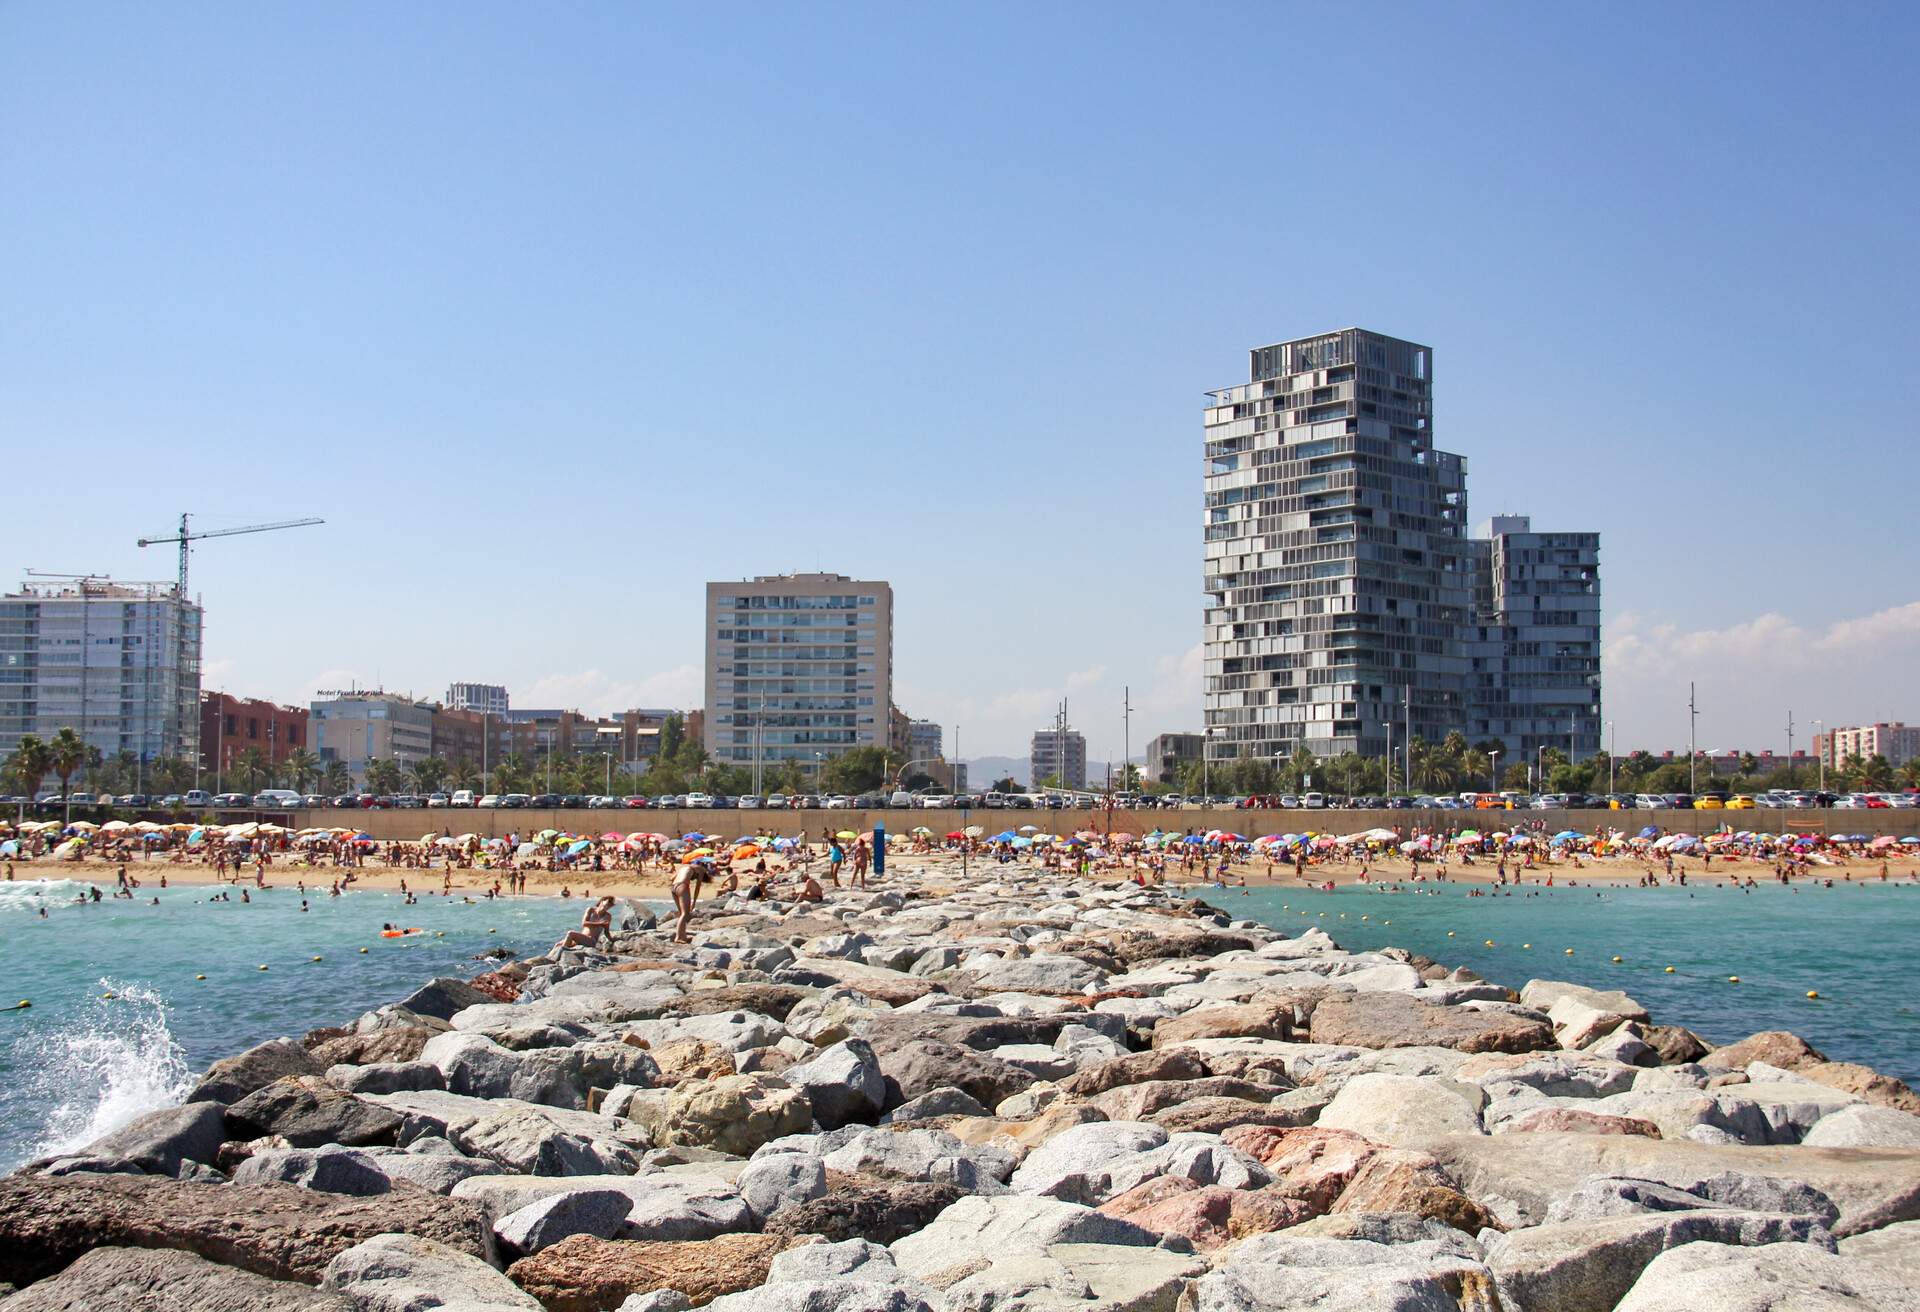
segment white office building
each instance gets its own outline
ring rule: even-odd
[[[128,752],[144,765],[168,757],[192,763],[199,753],[200,689],[203,614],[201,607],[181,597],[173,583],[116,583],[104,577],[88,576],[29,582],[0,600],[0,744],[10,749],[26,733],[48,739],[70,727],[106,759]]]
[[[804,573],[707,584],[703,742],[711,760],[744,768],[794,761],[811,774],[831,758],[860,747],[888,747],[891,703],[893,598],[888,582],[855,580],[838,574]]]

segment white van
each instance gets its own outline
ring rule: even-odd
[[[1300,796],[1300,806],[1304,809],[1323,809],[1327,806],[1324,794],[1317,792],[1308,792]]]
[[[452,793],[449,805],[455,808],[470,808],[475,806],[476,802],[475,794],[472,790],[460,789]]]

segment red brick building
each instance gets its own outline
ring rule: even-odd
[[[276,704],[266,700],[234,697],[226,693],[202,691],[200,703],[201,734],[200,739],[204,769],[222,773],[231,768],[235,760],[250,749],[258,749],[263,758],[274,765],[282,762],[295,749],[310,748],[308,709]]]

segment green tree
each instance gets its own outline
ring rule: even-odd
[[[351,791],[354,787],[351,773],[343,761],[335,759],[326,762],[321,772],[319,782],[323,791],[330,795],[339,795]]]
[[[1507,766],[1500,776],[1503,789],[1525,789],[1529,782],[1529,769],[1525,762],[1516,762]]]
[[[373,758],[368,761],[364,773],[367,789],[375,794],[391,794],[399,791],[404,784],[405,772],[397,762],[388,758]]]
[[[789,759],[781,762],[765,773],[765,782],[770,794],[775,793],[793,794],[804,790],[805,782],[801,769],[796,761]]]
[[[319,760],[311,751],[303,747],[296,747],[290,751],[282,762],[290,787],[303,793],[319,771]]]
[[[192,786],[193,774],[191,765],[179,757],[159,757],[149,764],[149,777],[154,792],[161,794],[184,792]]]
[[[682,716],[676,712],[667,716],[663,722],[659,735],[657,758],[670,761],[685,739],[684,722]]]
[[[1012,793],[1021,791],[1020,786],[1009,776],[1005,776],[992,782],[990,791],[1001,793]]]
[[[82,768],[88,757],[87,746],[71,727],[62,727],[48,744],[50,770],[61,780],[61,790],[65,800],[66,821],[71,822],[71,801],[69,783],[73,774]]]
[[[418,792],[428,794],[439,791],[448,776],[449,768],[445,761],[435,756],[428,756],[413,764],[410,771],[415,786]]]
[[[900,762],[891,751],[875,746],[855,748],[826,762],[821,772],[822,787],[830,792],[848,794],[870,791],[878,788],[884,780],[890,780],[892,771]]]
[[[257,790],[269,773],[268,761],[258,747],[248,747],[237,756],[229,770],[231,780],[238,790],[250,794]]]
[[[480,780],[478,768],[469,760],[463,756],[454,760],[448,768],[446,783],[453,789],[470,791],[476,787]]]
[[[53,768],[52,753],[48,744],[35,734],[25,734],[9,759],[9,767],[20,780],[23,794],[31,801],[37,794],[41,781]]]

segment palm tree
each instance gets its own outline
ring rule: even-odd
[[[404,778],[404,774],[398,763],[389,759],[375,758],[368,761],[365,771],[366,785],[370,791],[380,794],[389,794],[398,790]]]
[[[464,757],[459,757],[448,767],[446,782],[452,789],[471,791],[479,780],[479,772],[472,762]]]
[[[342,761],[336,759],[327,762],[320,775],[320,784],[325,792],[332,795],[338,795],[350,791],[353,786],[351,773]]]
[[[319,771],[319,763],[317,757],[306,748],[294,748],[288,753],[283,762],[290,784],[294,789],[304,792],[308,783]]]
[[[259,747],[248,747],[235,758],[231,768],[241,791],[251,794],[260,786],[261,779],[269,773],[269,765]]]
[[[1480,788],[1480,780],[1488,778],[1492,768],[1491,760],[1488,755],[1477,748],[1470,747],[1464,751],[1459,759],[1462,776],[1472,781],[1476,792]]]
[[[160,757],[150,763],[149,776],[154,792],[161,794],[180,792],[191,786],[192,770],[185,760],[175,757]]]
[[[41,781],[52,769],[51,751],[47,743],[34,734],[27,734],[22,737],[9,762],[9,767],[22,779],[24,795],[30,800],[34,799]],[[17,818],[24,818],[23,805]]]
[[[48,745],[50,770],[59,777],[65,804],[66,822],[71,823],[71,800],[68,786],[72,775],[86,763],[88,756],[87,746],[71,727],[62,727]]]
[[[428,756],[413,764],[410,771],[417,791],[421,793],[432,793],[439,790],[448,773],[448,767],[445,761],[435,756]]]

